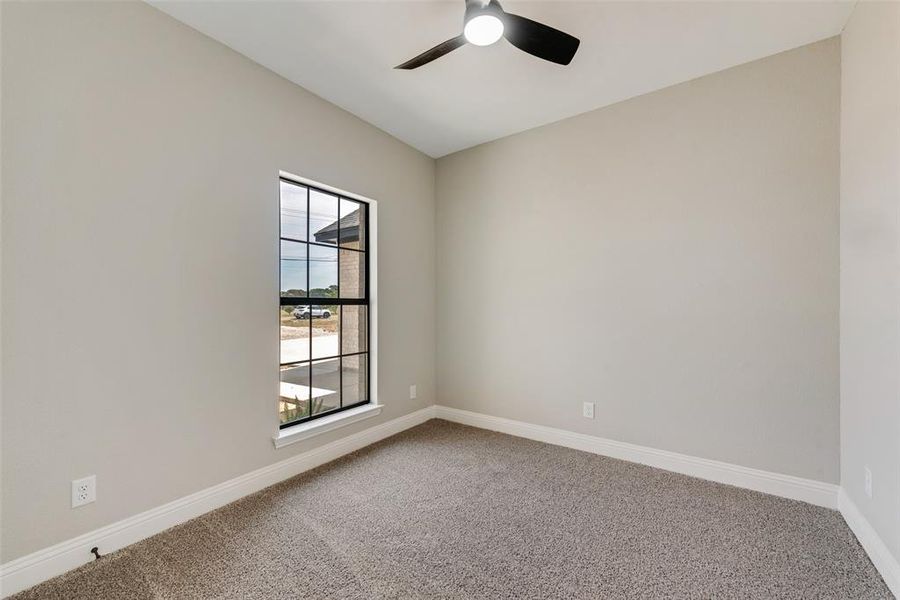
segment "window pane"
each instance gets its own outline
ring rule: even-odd
[[[280,311],[281,338],[280,347],[280,364],[309,360],[310,344],[310,330],[309,307],[305,306],[281,306]]]
[[[315,190],[311,190],[309,201],[309,221],[310,241],[336,245],[338,233],[338,197]]]
[[[341,320],[341,335],[342,353],[346,354],[367,351],[367,307],[363,306],[347,305],[342,307]]]
[[[368,396],[367,385],[368,381],[367,372],[367,354],[342,357],[342,385],[343,405],[348,406],[368,400]]]
[[[312,363],[312,415],[335,409],[340,407],[340,399],[339,388],[340,384],[339,359],[317,361]]]
[[[307,244],[282,240],[280,264],[281,297],[303,297],[307,295],[306,289],[307,283]]]
[[[281,377],[280,381],[279,418],[282,424],[290,424],[368,401],[368,305],[338,305],[338,299],[362,299],[366,297],[367,204],[289,181],[280,181],[280,293],[282,298],[309,298],[310,305],[283,306],[279,308]]]
[[[307,187],[296,185],[282,180],[280,186],[280,201],[281,237],[304,241],[307,240]]]
[[[337,297],[338,265],[337,249],[325,247],[309,245],[309,273],[310,297],[331,298]]]
[[[340,201],[340,244],[342,247],[358,249],[365,249],[365,212],[367,208],[365,204],[342,198]]]
[[[340,249],[340,296],[343,298],[364,298],[365,276],[365,253],[352,250],[348,250]]]
[[[288,367],[282,367],[281,372],[279,411],[280,422],[285,423],[308,417],[309,413],[310,379],[310,363]]]
[[[311,307],[312,319],[312,359],[318,358],[335,357],[339,355],[339,334],[338,330],[340,307],[335,305],[315,305]]]

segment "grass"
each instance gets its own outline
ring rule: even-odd
[[[309,416],[309,401],[303,400],[280,398],[280,417],[281,423],[284,423],[304,418]],[[324,398],[312,398],[312,414],[317,414],[323,411]]]
[[[339,321],[336,313],[327,319],[317,318],[312,319],[312,328],[318,330],[330,333],[335,333],[338,331]],[[304,319],[300,320],[296,319],[291,315],[287,314],[282,311],[280,320],[281,326],[302,328],[308,326],[308,320]]]

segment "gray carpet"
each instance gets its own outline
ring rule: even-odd
[[[438,598],[542,599],[653,598],[891,598],[889,592],[838,512],[612,459],[435,420],[158,535],[21,594],[15,600],[56,599],[316,598],[343,599]]]

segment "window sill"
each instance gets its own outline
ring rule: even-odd
[[[307,439],[380,414],[383,405],[368,404],[344,411],[336,414],[282,429],[278,433],[273,439],[276,449]]]

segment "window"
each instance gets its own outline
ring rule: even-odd
[[[280,393],[278,405],[281,428],[365,404],[370,401],[369,352],[368,207],[366,203],[283,178],[280,182]]]

